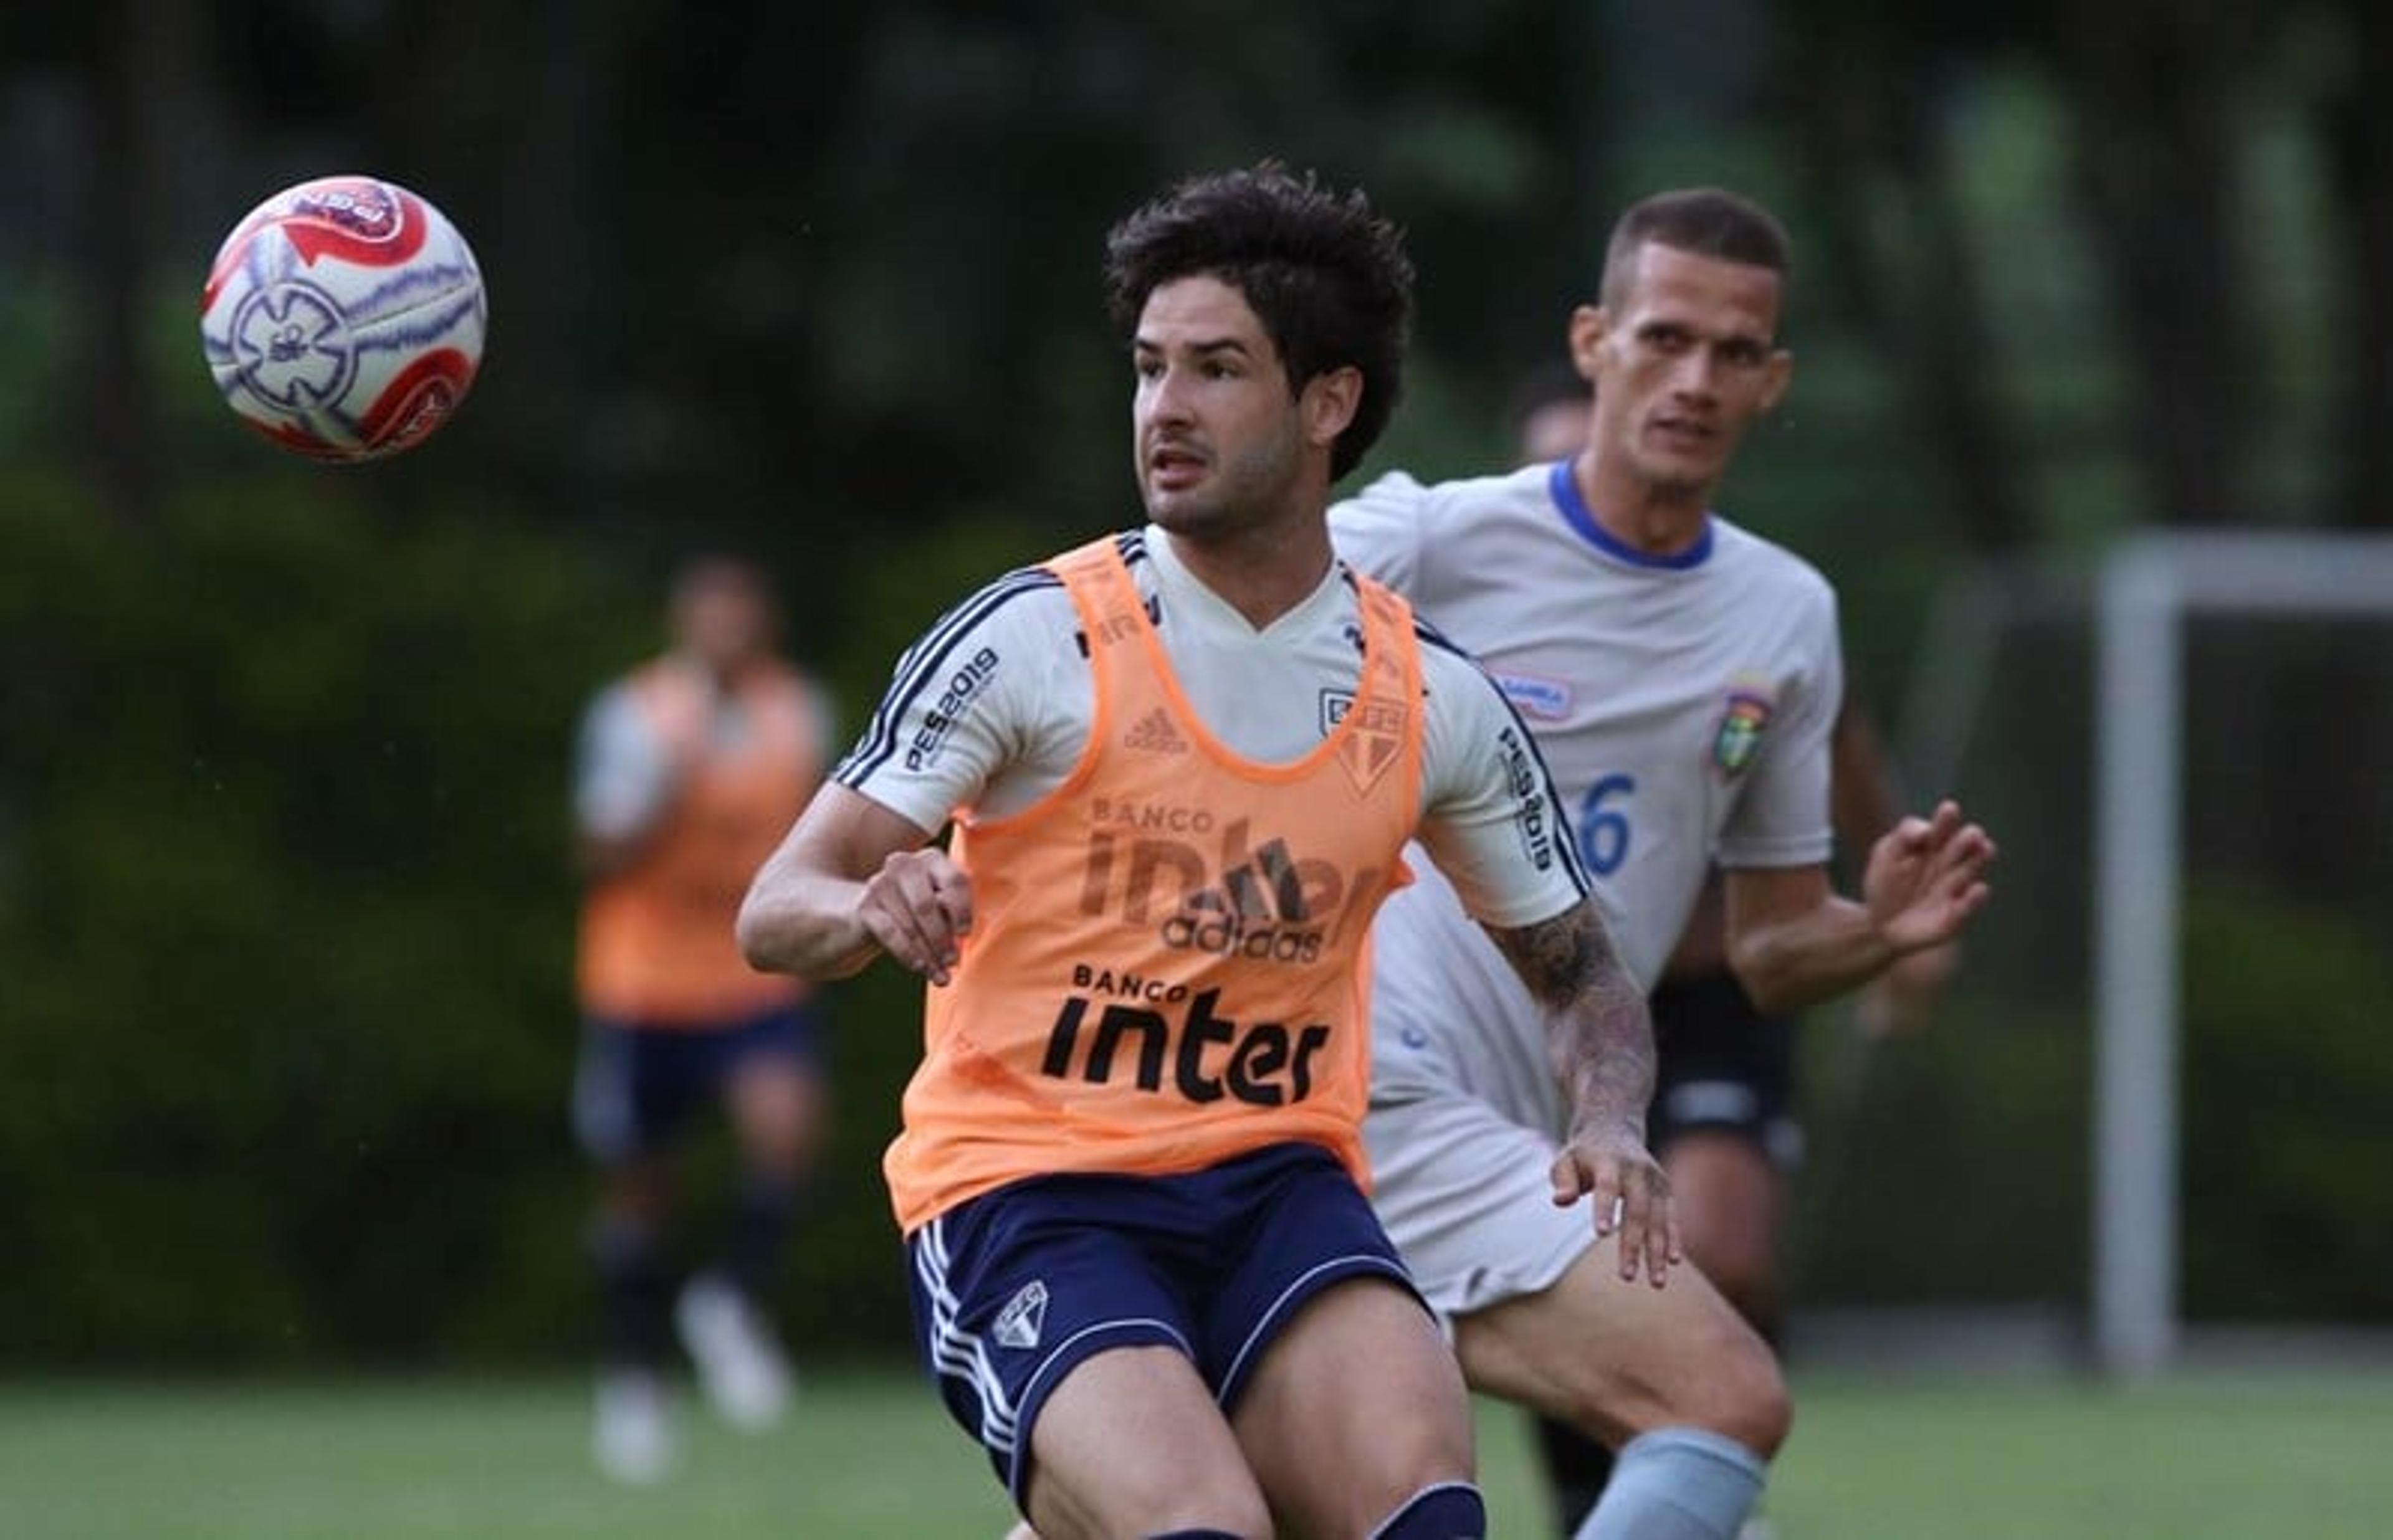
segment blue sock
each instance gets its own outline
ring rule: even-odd
[[[604,1218],[595,1225],[589,1246],[599,1287],[602,1361],[612,1366],[654,1368],[665,1363],[668,1352],[671,1279],[656,1236],[645,1224]]]
[[[1766,1468],[1760,1458],[1733,1440],[1689,1427],[1656,1429],[1633,1439],[1619,1449],[1609,1485],[1574,1540],[1733,1540],[1762,1488]]]
[[[1454,1482],[1429,1487],[1415,1494],[1406,1505],[1373,1532],[1371,1540],[1483,1540],[1487,1533],[1487,1514],[1481,1493],[1469,1483]]]
[[[721,1263],[723,1274],[752,1299],[762,1300],[772,1299],[778,1282],[782,1251],[797,1205],[797,1186],[781,1179],[751,1173],[742,1180]]]

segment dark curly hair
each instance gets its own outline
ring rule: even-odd
[[[1131,341],[1152,290],[1183,278],[1210,275],[1240,292],[1285,362],[1291,397],[1319,374],[1352,365],[1361,372],[1365,385],[1353,419],[1332,446],[1332,481],[1350,473],[1383,432],[1398,400],[1412,312],[1414,270],[1397,227],[1375,211],[1360,189],[1340,194],[1268,160],[1253,167],[1186,178],[1119,221],[1106,238],[1104,269],[1109,317],[1125,342]]]

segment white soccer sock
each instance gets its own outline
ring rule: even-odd
[[[1691,1428],[1667,1428],[1642,1434],[1622,1446],[1602,1496],[1573,1540],[1733,1540],[1762,1488],[1766,1468],[1762,1460],[1742,1445],[1720,1435]]]

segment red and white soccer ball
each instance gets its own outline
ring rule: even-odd
[[[286,450],[329,461],[357,461],[392,454],[423,441],[452,413],[475,379],[484,346],[487,309],[480,271],[463,236],[433,204],[395,183],[366,176],[336,176],[299,183],[264,201],[236,226],[215,256],[203,296],[202,333],[208,364],[227,402],[249,424]]]

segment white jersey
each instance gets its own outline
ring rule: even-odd
[[[1726,867],[1786,867],[1825,862],[1830,854],[1829,741],[1843,686],[1834,593],[1820,573],[1791,553],[1714,515],[1696,546],[1671,557],[1643,555],[1604,533],[1586,507],[1565,463],[1426,487],[1401,473],[1383,477],[1331,511],[1340,554],[1409,598],[1422,619],[1477,659],[1531,725],[1629,972],[1650,988],[1675,946],[1714,858]],[[1544,1018],[1503,958],[1431,877],[1383,907],[1375,935],[1375,1081],[1399,1094],[1406,1083],[1463,1087],[1535,1128],[1559,1131],[1565,1112],[1546,1050]]]
[[[962,807],[994,818],[1026,807],[1060,785],[1079,759],[1092,728],[1094,695],[1076,608],[1058,577],[1033,567],[990,583],[948,612],[899,659],[893,683],[863,736],[832,777],[933,832]],[[1432,633],[1423,633],[1419,650],[1425,698],[1420,838],[1470,911],[1493,925],[1522,926],[1556,917],[1587,894],[1587,881],[1561,829],[1553,788],[1537,769],[1526,727],[1471,662]],[[1259,631],[1185,568],[1163,532],[1151,527],[1118,540],[1182,688],[1210,731],[1236,753],[1262,763],[1287,763],[1312,750],[1341,717],[1360,681],[1361,615],[1350,574],[1338,568],[1301,604]]]

